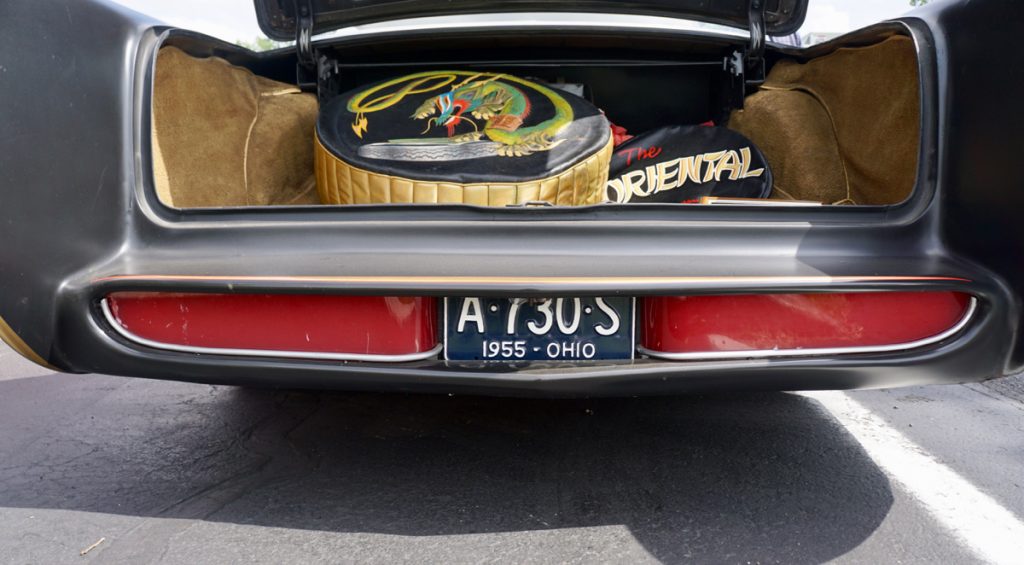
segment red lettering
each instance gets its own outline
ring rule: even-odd
[[[623,150],[616,153],[617,155],[621,155],[625,154],[627,162],[626,164],[627,166],[631,164],[633,155],[639,148],[631,148],[629,149]]]
[[[615,154],[620,156],[625,154],[626,158],[626,165],[629,166],[634,158],[639,161],[654,158],[661,154],[662,151],[662,147],[653,146],[647,148],[637,147],[619,151]]]
[[[648,153],[647,158],[652,158],[656,157],[661,154],[663,148],[659,147],[652,147],[648,149]]]

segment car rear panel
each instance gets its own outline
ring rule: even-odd
[[[1011,52],[1012,31],[992,30],[979,14],[1023,9],[995,1],[933,8],[905,21],[919,45],[923,98],[922,156],[917,194],[905,203],[890,207],[794,209],[605,209],[467,210],[442,206],[398,213],[383,206],[355,211],[328,207],[183,213],[160,206],[153,194],[147,114],[153,60],[162,30],[143,17],[113,5],[71,0],[39,4],[18,2],[0,6],[0,64],[15,87],[0,112],[9,134],[0,137],[0,201],[4,205],[0,231],[0,318],[38,359],[63,370],[219,383],[522,394],[633,394],[721,388],[770,389],[826,389],[980,380],[1004,374],[1021,364],[1019,291],[1024,280],[1014,203],[1022,197],[1005,183],[1013,178],[1013,160],[987,158],[1021,146],[1021,127],[995,127],[1024,120],[1012,99],[1024,73],[1001,74],[1002,88],[983,88],[994,80],[978,59],[980,29],[986,29],[985,53]],[[435,359],[399,363],[263,358],[159,350],[126,340],[104,317],[101,300],[116,292],[304,293],[391,296],[656,296],[877,291],[956,291],[978,299],[972,321],[952,338],[906,351],[707,361],[538,362],[514,364],[448,363]]]

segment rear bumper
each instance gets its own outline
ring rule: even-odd
[[[1012,337],[1013,304],[1004,286],[981,271],[968,272],[965,266],[945,261],[943,271],[954,276],[935,278],[791,276],[690,278],[673,281],[635,276],[632,288],[620,278],[605,284],[596,276],[588,284],[576,278],[573,283],[540,277],[528,288],[519,283],[485,285],[456,278],[423,278],[395,277],[386,283],[368,278],[155,276],[147,275],[89,277],[79,285],[65,285],[60,296],[57,343],[69,370],[218,384],[299,388],[323,388],[549,396],[662,394],[722,390],[796,390],[864,388],[975,381],[1001,376]],[[712,294],[759,291],[788,291],[953,290],[977,297],[969,320],[948,335],[926,345],[886,352],[817,354],[772,358],[754,356],[725,360],[667,361],[648,358],[619,362],[449,363],[437,358],[395,363],[279,358],[160,350],[128,339],[113,328],[104,315],[100,301],[111,292],[128,291],[283,292],[361,294],[388,292],[423,295],[528,295],[605,294],[612,283],[623,294]],[[150,265],[142,256],[134,265]]]
[[[81,368],[117,374],[215,384],[282,387],[556,396],[660,394],[721,390],[800,390],[890,387],[938,383],[956,383],[993,377],[1000,373],[983,374],[985,370],[999,371],[988,354],[995,345],[983,319],[955,340],[907,353],[750,360],[688,362],[666,362],[644,359],[626,363],[493,365],[448,363],[433,361],[381,365],[373,363],[262,359],[221,356],[203,356],[139,348],[118,339],[91,321],[80,327],[68,326],[68,331],[77,333],[76,347],[68,352],[87,364]]]

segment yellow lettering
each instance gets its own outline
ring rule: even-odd
[[[632,171],[621,177],[626,191],[631,195],[644,196],[645,194],[642,190],[645,174],[643,170],[639,170],[635,171]]]
[[[726,151],[719,151],[706,153],[702,156],[704,160],[708,165],[702,182],[709,182],[714,175],[717,165],[717,161],[721,159],[725,155]]]
[[[610,201],[618,203],[624,203],[629,201],[631,194],[624,190],[622,181],[618,179],[610,179],[606,185],[606,193],[614,193],[614,197],[606,196],[606,198]]]
[[[739,156],[736,151],[730,149],[726,154],[719,162],[715,172],[715,180],[720,181],[723,173],[729,170],[729,180],[736,180],[739,174],[741,167],[741,163],[738,162]]]
[[[761,176],[764,170],[763,168],[750,171],[749,169],[751,162],[751,152],[749,147],[745,147],[740,149],[742,168],[739,177],[742,178],[756,177]]]
[[[725,150],[712,152],[665,161],[648,166],[641,170],[629,172],[616,179],[610,179],[606,185],[609,201],[620,203],[627,203],[634,197],[643,197],[682,186],[688,181],[700,184],[712,180],[719,181],[727,172],[729,180],[762,176],[765,168],[750,170],[751,160],[751,147],[745,147],[738,150]],[[704,165],[708,166],[702,173],[701,169]]]
[[[646,191],[641,195],[648,196],[659,191],[660,182],[655,165],[645,167],[646,185]]]
[[[703,162],[703,155],[698,155],[679,159],[679,181],[676,186],[681,186],[687,182],[687,180],[697,183],[701,183],[700,176],[700,169]]]
[[[669,167],[678,166],[679,159],[673,159],[675,160],[664,161],[657,164],[657,172],[660,182],[659,192],[662,191],[669,190],[678,186],[679,182],[678,178],[675,178],[678,171],[672,170],[670,172]]]

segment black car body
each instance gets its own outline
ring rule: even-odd
[[[164,207],[154,195],[149,112],[156,52],[169,37],[281,78],[293,72],[304,49],[400,42],[459,41],[466,37],[551,36],[649,42],[699,41],[757,50],[746,38],[647,27],[624,29],[578,24],[558,28],[485,24],[448,29],[371,33],[324,40],[259,55],[168,27],[124,8],[98,0],[5,1],[0,12],[0,336],[27,358],[56,370],[233,384],[527,394],[632,394],[714,389],[835,389],[976,381],[1017,372],[1024,363],[1021,298],[1024,281],[1024,191],[1017,167],[1024,142],[1024,113],[1017,102],[1024,89],[1024,70],[1014,47],[1024,26],[1024,5],[1010,0],[937,2],[903,17],[804,50],[768,44],[766,57],[811,57],[895,31],[912,37],[917,50],[921,89],[921,144],[916,187],[907,201],[886,206],[744,207],[617,206],[488,209],[463,206],[403,206],[256,208],[183,210]],[[970,316],[941,339],[894,350],[835,351],[777,356],[668,360],[642,356],[622,361],[538,362],[450,362],[438,357],[394,363],[172,351],[134,342],[110,324],[102,302],[114,292],[179,292],[448,297],[657,296],[900,291],[957,292],[972,297]],[[259,3],[265,28],[289,38],[306,16],[315,31],[397,15],[338,13],[312,17],[306,12],[266,12],[268,5],[322,14],[316,3]],[[593,2],[593,10],[684,14],[721,23],[746,22],[752,2],[711,2],[727,11],[687,12],[687,2],[663,1],[646,3]],[[549,2],[510,3],[504,11],[547,7]],[[464,2],[454,12],[488,12],[479,2]],[[768,18],[769,33],[789,33],[791,29]]]

